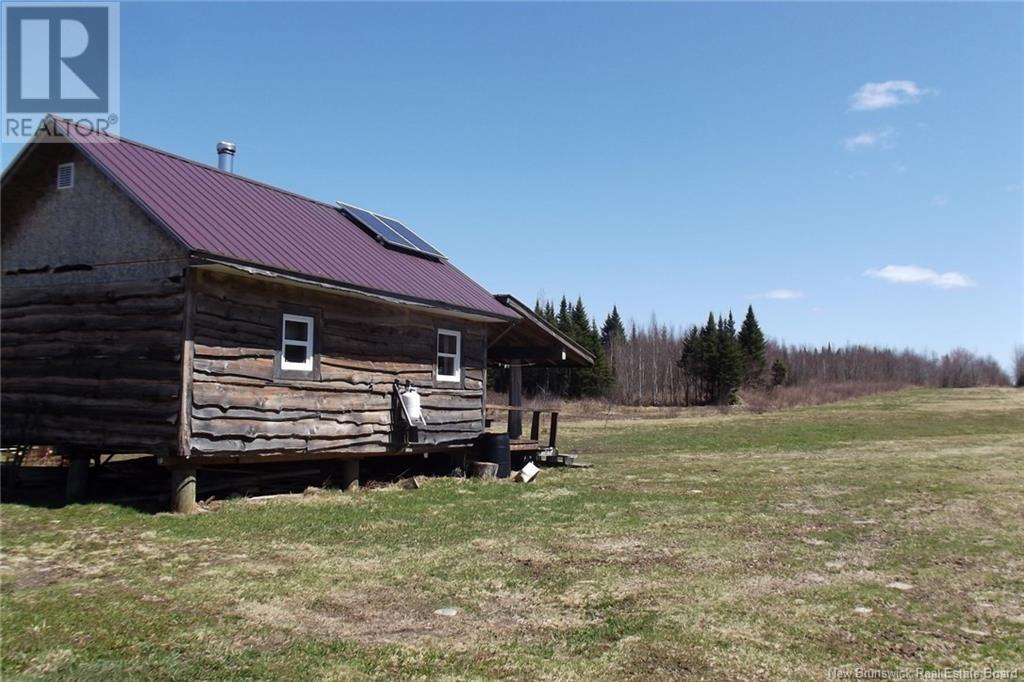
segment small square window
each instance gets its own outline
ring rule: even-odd
[[[438,330],[436,366],[436,378],[440,381],[459,381],[461,365],[461,332],[446,330]]]
[[[73,187],[74,183],[74,163],[65,163],[58,166],[57,177],[57,189],[68,189]]]
[[[314,357],[313,338],[314,321],[311,317],[287,314],[283,314],[280,368],[283,370],[312,371]]]

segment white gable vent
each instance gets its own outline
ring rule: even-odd
[[[74,183],[74,163],[65,163],[58,166],[57,177],[57,189],[68,189],[73,187]]]

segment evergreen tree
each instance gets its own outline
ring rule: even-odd
[[[571,314],[572,330],[576,335],[575,339],[580,340],[590,333],[590,318],[585,308],[581,297],[578,297],[575,305],[571,307]]]
[[[701,328],[691,327],[682,338],[681,356],[677,364],[687,374],[687,402],[703,404],[729,404],[735,400],[735,393],[741,382],[744,372],[744,357],[737,338],[734,320],[731,313],[725,318],[720,316],[716,321],[713,313],[709,313],[707,323]]]
[[[743,383],[756,386],[761,383],[766,363],[765,355],[766,343],[764,335],[760,328],[753,311],[752,306],[748,306],[748,310],[738,335],[737,339],[743,355],[744,365],[744,372]]]
[[[781,385],[785,382],[788,372],[788,368],[782,360],[778,359],[773,361],[770,370],[773,387]]]
[[[595,367],[579,368],[556,367],[552,368],[524,368],[523,377],[524,392],[531,393],[543,391],[564,397],[578,397],[604,394],[612,385],[613,379],[606,354],[600,340],[600,333],[594,319],[589,316],[581,297],[572,305],[563,294],[557,312],[551,301],[536,301],[534,309],[537,314],[595,356]],[[501,383],[500,375],[497,383]]]
[[[595,357],[594,367],[575,368],[571,370],[570,394],[575,397],[590,396],[599,396],[605,393],[611,385],[612,377],[607,360],[607,356],[600,342],[600,337],[595,323],[590,323],[577,333],[575,340]]]
[[[735,393],[741,382],[744,374],[743,368],[744,360],[736,335],[734,320],[731,311],[726,319],[719,317],[717,338],[718,346],[718,359],[719,365],[716,380],[716,393],[715,400],[720,405],[730,404],[735,401]]]
[[[691,325],[683,337],[681,347],[681,356],[677,364],[687,376],[685,401],[688,405],[704,401],[702,382],[704,374],[704,357],[701,343],[700,328]]]
[[[613,305],[613,310],[607,317],[600,331],[600,344],[607,357],[610,378],[609,385],[613,385],[616,372],[616,362],[617,354],[625,343],[626,333],[624,326],[616,306]]]
[[[572,310],[563,294],[559,307],[556,320],[557,327],[564,333],[571,334],[572,318]]]
[[[616,306],[613,305],[613,309],[606,319],[601,329],[601,343],[607,349],[611,349],[617,340],[624,340],[626,336],[625,328]]]
[[[589,317],[581,297],[578,297],[575,304],[569,306],[570,321],[568,335],[595,357],[595,363],[593,367],[571,369],[568,373],[568,382],[566,388],[569,396],[576,397],[602,395],[611,384],[611,376],[607,362],[607,357],[601,344],[596,322]]]
[[[544,319],[551,324],[557,326],[557,318],[553,304],[550,300],[545,303],[543,315]]]
[[[712,402],[716,398],[717,379],[720,367],[720,359],[717,326],[713,313],[709,313],[708,321],[699,334],[699,341],[701,357],[702,403]]]

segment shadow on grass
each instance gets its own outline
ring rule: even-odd
[[[201,468],[197,473],[197,501],[206,502],[241,497],[301,493],[310,487],[327,488],[338,486],[342,479],[340,461],[329,460],[321,462],[264,463]],[[105,462],[98,467],[94,461],[90,471],[87,504],[109,504],[149,514],[170,510],[171,480],[169,470],[149,455]],[[36,466],[23,465],[16,471],[12,464],[4,463],[0,469],[0,503],[54,509],[66,506],[67,467],[58,465]],[[361,485],[382,485],[407,477],[419,475],[439,476],[462,475],[461,456],[457,462],[445,454],[430,457],[408,456],[366,459],[361,462],[360,477]]]

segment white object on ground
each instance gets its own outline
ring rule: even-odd
[[[536,478],[540,470],[536,465],[528,461],[518,473],[515,480],[519,482],[528,483]]]

